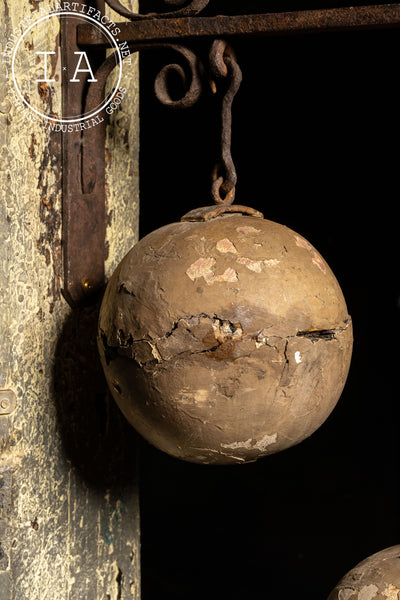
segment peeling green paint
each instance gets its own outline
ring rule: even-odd
[[[97,359],[95,340],[97,307],[72,312],[62,297],[61,190],[60,137],[23,117],[7,97],[9,66],[2,64],[0,70],[0,271],[0,389],[13,389],[17,398],[17,408],[11,415],[0,417],[0,600],[77,600],[140,599],[139,558],[139,518],[135,444],[133,433],[116,409],[107,391]],[[137,239],[138,174],[137,65],[135,57],[124,82],[127,91],[125,105],[110,121],[107,140],[107,198],[109,221],[107,240],[109,251],[106,267],[108,276]],[[48,0],[38,2],[15,1],[0,3],[1,52],[14,26],[40,7],[47,10],[56,4]],[[56,48],[56,30],[49,29],[47,33]],[[109,544],[104,537],[105,529],[113,537]],[[31,45],[37,43],[32,33]],[[53,97],[54,106],[61,99]]]

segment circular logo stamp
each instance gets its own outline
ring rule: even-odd
[[[35,16],[31,15],[22,20],[7,40],[2,62],[9,64],[11,86],[7,95],[19,112],[31,121],[42,121],[46,127],[60,131],[77,131],[84,128],[85,123],[91,127],[104,120],[101,114],[104,110],[109,114],[118,108],[126,91],[121,85],[123,64],[130,63],[130,52],[126,42],[121,42],[118,37],[120,30],[116,24],[98,10],[76,2],[65,2],[46,12],[42,7]],[[97,84],[96,71],[98,67],[93,54],[81,49],[69,53],[67,62],[60,45],[61,22],[65,19],[73,20],[76,25],[89,24],[100,32],[112,61],[115,60],[111,88],[97,104],[88,108],[82,107],[80,103],[63,102],[63,86],[68,85],[73,95],[75,85],[78,93],[82,93],[82,85]]]

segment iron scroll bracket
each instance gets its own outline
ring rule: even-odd
[[[400,4],[375,5],[234,16],[202,16],[201,12],[210,4],[210,0],[163,0],[169,7],[165,13],[144,15],[132,13],[117,0],[93,0],[92,5],[104,13],[106,4],[129,21],[117,23],[119,43],[133,51],[168,46],[180,52],[189,63],[192,73],[192,86],[181,103],[183,107],[197,101],[200,82],[195,54],[183,45],[188,43],[192,45],[201,40],[224,40],[230,43],[236,39],[343,31],[357,31],[400,27]],[[106,114],[100,114],[98,125],[89,129],[70,128],[68,132],[63,134],[63,227],[64,297],[71,306],[79,306],[93,301],[104,288],[105,282],[104,264],[105,260],[106,212],[105,185],[105,150]],[[105,81],[115,65],[115,59],[106,57],[107,42],[98,27],[67,18],[61,21],[61,45],[65,62],[72,67],[76,52],[84,51],[92,64],[96,66],[96,82],[89,85],[87,81],[71,86],[67,77],[63,82],[63,105],[73,109],[75,114],[84,113],[104,97]],[[167,97],[163,103],[178,106]],[[158,87],[164,89],[161,77]]]

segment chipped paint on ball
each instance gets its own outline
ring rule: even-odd
[[[255,261],[249,258],[243,257],[238,257],[236,262],[247,267],[250,270],[257,273],[261,273],[262,269],[262,262],[260,261]]]
[[[280,260],[276,259],[266,259],[268,260],[264,260],[263,262],[266,267],[270,267],[277,266],[280,262]]]
[[[326,265],[321,256],[320,256],[315,252],[314,252],[312,260],[313,264],[317,266],[325,275],[327,270],[326,268]]]
[[[281,262],[277,259],[269,259],[261,261],[256,261],[246,257],[238,257],[236,262],[247,267],[251,271],[258,273],[262,272],[264,266],[268,267],[272,267],[276,266]]]
[[[252,438],[247,439],[249,440],[239,442],[239,441],[234,442],[229,444],[222,443],[221,446],[222,447],[226,449],[230,449],[234,450],[240,448],[248,449],[252,448]]]
[[[212,323],[215,338],[220,344],[230,339],[236,341],[241,340],[243,335],[243,331],[242,327],[239,322],[233,326],[230,322],[225,321],[215,318]]]
[[[199,389],[195,391],[194,396],[195,402],[203,403],[207,401],[208,401],[209,395],[209,390],[205,389]]]
[[[261,452],[265,452],[266,449],[277,441],[278,434],[274,433],[273,435],[265,434],[259,441],[255,441],[251,438],[245,441],[239,441],[228,444],[221,444],[222,448],[234,450],[243,448],[246,449],[255,449]]]
[[[313,248],[311,244],[304,238],[298,235],[295,235],[296,244],[297,246],[308,250],[311,252],[313,251]]]
[[[237,227],[236,230],[240,235],[246,235],[259,233],[262,231],[259,229],[257,229],[251,226],[240,226],[242,227]]]
[[[312,253],[312,263],[316,266],[326,275],[327,270],[325,261],[322,258],[315,250],[311,244],[306,240],[302,237],[298,235],[295,235],[296,243],[297,246],[305,249]]]
[[[373,600],[376,596],[379,590],[379,589],[376,585],[372,584],[367,586],[363,586],[360,590],[358,600]]]
[[[351,588],[347,588],[339,591],[338,600],[353,600],[356,595],[358,596],[358,590],[350,589]]]
[[[207,284],[211,284],[214,279],[214,275],[213,268],[216,263],[215,258],[210,257],[208,258],[201,258],[194,262],[186,271],[186,273],[192,281],[203,277]]]
[[[213,268],[216,264],[216,259],[212,258],[201,258],[196,261],[185,272],[192,281],[203,277],[207,285],[212,285],[216,282],[234,282],[239,279],[235,270],[229,267],[221,275],[215,275]]]
[[[237,254],[237,250],[235,246],[228,238],[224,238],[224,239],[218,241],[216,245],[217,250],[221,253],[225,254],[228,253]]]
[[[383,592],[383,595],[389,600],[399,600],[399,595],[400,589],[391,583]]]
[[[233,269],[231,268],[227,268],[222,275],[216,275],[212,281],[213,282],[230,282],[232,283],[238,281],[238,276],[237,272]]]
[[[255,443],[254,447],[261,452],[265,452],[266,449],[273,444],[277,442],[278,435],[279,434],[275,433],[273,435],[269,435],[267,434],[261,439]]]
[[[296,351],[295,354],[295,360],[297,364],[300,364],[302,361],[302,357],[300,351]]]

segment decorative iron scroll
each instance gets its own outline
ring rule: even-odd
[[[215,93],[220,82],[224,81],[226,89],[223,96],[221,114],[221,149],[220,159],[213,170],[211,194],[215,204],[231,205],[234,201],[237,176],[231,153],[232,121],[232,103],[242,81],[242,74],[232,47],[224,40],[216,39],[212,44],[209,56],[209,71],[211,75],[211,89]],[[157,99],[164,105],[176,109],[181,109],[193,106],[200,98],[203,86],[202,81],[202,76],[205,70],[199,59],[193,51],[183,46],[172,44],[150,44],[143,47],[144,49],[167,48],[175,51],[184,59],[190,70],[190,82],[187,81],[186,73],[182,66],[174,63],[165,65],[156,77],[154,86]],[[170,73],[175,73],[181,78],[186,90],[183,96],[178,99],[172,99],[168,89],[168,77]]]
[[[161,13],[152,13],[144,14],[134,13],[122,5],[119,0],[105,0],[107,5],[120,15],[130,20],[136,20],[148,18],[168,18],[184,16],[193,16],[198,14],[209,4],[210,0],[193,0],[189,2],[186,0],[164,0],[165,4],[173,6],[184,6],[173,11]]]
[[[226,87],[222,102],[221,127],[221,157],[213,172],[211,194],[215,204],[221,204],[228,205],[234,203],[237,176],[231,152],[232,122],[232,103],[242,81],[242,74],[232,47],[224,40],[217,39],[213,41],[209,55],[209,69],[213,78],[210,83],[213,92],[217,93],[217,83],[225,79]],[[191,107],[197,102],[201,95],[202,89],[202,81],[201,76],[204,71],[204,67],[194,52],[186,47],[173,44],[163,44],[158,47],[173,49],[180,54],[185,60],[190,69],[192,79],[188,85],[185,70],[178,64],[169,64],[162,68],[155,80],[155,92],[158,99],[163,105],[178,109]],[[181,98],[175,100],[171,98],[168,89],[168,75],[172,72],[179,75],[187,90]],[[144,47],[153,49],[159,46],[152,44]]]
[[[209,69],[212,76],[211,89],[216,94],[218,82],[226,81],[226,89],[222,102],[221,129],[221,152],[220,159],[213,172],[211,194],[215,204],[233,204],[237,177],[231,153],[232,103],[241,83],[242,74],[231,46],[225,40],[214,40],[209,55],[210,64]],[[175,109],[183,109],[191,107],[199,100],[203,89],[202,76],[205,70],[200,60],[192,50],[183,46],[165,43],[131,47],[131,51],[163,49],[173,50],[184,60],[186,68],[175,62],[165,65],[156,76],[154,86],[156,97],[162,105]],[[96,184],[98,164],[98,149],[104,145],[104,131],[100,128],[95,128],[82,133],[82,188],[84,193],[92,192]],[[109,56],[96,73],[95,82],[89,85],[86,100],[85,112],[98,105],[103,97],[107,77],[116,65],[116,54]],[[172,72],[179,76],[184,86],[184,94],[179,98],[172,98],[168,85],[168,78]]]
[[[187,48],[176,44],[152,44],[141,47],[130,48],[131,52],[142,50],[167,49],[172,50],[184,59],[187,66],[186,70],[179,64],[174,63],[164,66],[156,77],[154,86],[156,97],[163,105],[176,109],[182,109],[191,107],[199,100],[202,90],[201,73],[203,69],[199,59],[194,52]],[[99,160],[99,153],[104,148],[105,130],[101,126],[82,131],[81,149],[81,180],[83,193],[88,194],[94,191],[99,179],[102,175],[99,171],[105,168]],[[95,73],[94,82],[89,84],[85,103],[85,113],[90,111],[95,107],[99,105],[104,97],[107,78],[115,67],[117,63],[117,54],[113,53],[106,59]],[[170,94],[168,87],[168,75],[173,72],[178,75],[184,84],[185,90],[181,98],[173,99]],[[190,73],[189,81],[186,72]],[[113,89],[111,96],[115,93]]]
[[[151,49],[158,48],[167,48],[176,52],[184,59],[190,70],[190,81],[188,84],[186,72],[180,64],[172,63],[164,66],[155,78],[154,90],[157,98],[163,105],[178,109],[188,108],[194,105],[200,97],[202,90],[202,85],[201,74],[203,70],[202,64],[194,52],[186,47],[174,44],[152,45],[148,47]],[[170,94],[168,88],[168,76],[172,73],[178,74],[186,90],[183,96],[177,99],[173,99]]]

